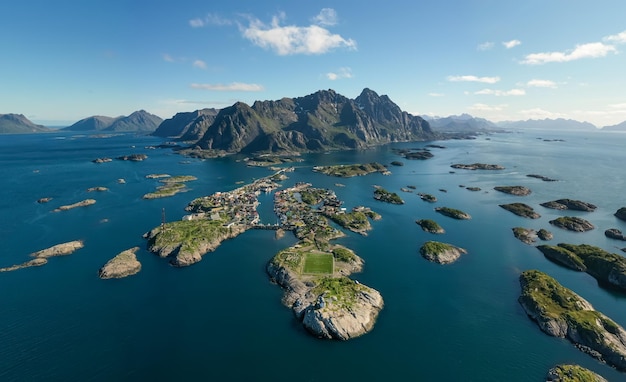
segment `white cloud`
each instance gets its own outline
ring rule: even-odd
[[[342,67],[336,72],[332,72],[326,73],[326,77],[330,80],[336,80],[344,78],[353,78],[351,68],[347,67]]]
[[[484,89],[474,93],[474,94],[479,95],[484,95],[505,96],[521,96],[526,94],[524,89],[512,89],[507,91],[499,90],[488,89]]]
[[[263,86],[256,84],[241,83],[237,82],[235,82],[228,84],[206,84],[192,83],[189,87],[196,89],[216,91],[242,91],[251,92],[260,91],[264,90]]]
[[[610,107],[608,108],[617,109],[622,109],[626,110],[626,103],[620,103],[618,104],[613,104],[607,105]]]
[[[611,42],[620,43],[626,43],[626,30],[615,35],[611,35],[604,38],[603,40]]]
[[[509,106],[505,104],[499,105],[490,105],[479,103],[477,103],[467,108],[472,111],[501,111],[508,107]]]
[[[207,65],[204,61],[200,60],[196,60],[193,62],[193,66],[200,69],[207,69]]]
[[[465,75],[463,76],[449,76],[447,77],[448,81],[453,82],[476,82],[493,84],[498,82],[499,80],[500,82],[500,77],[479,77],[471,75]]]
[[[313,22],[318,25],[328,26],[332,26],[337,24],[338,19],[337,14],[335,10],[331,8],[323,8],[317,16],[313,18]]]
[[[519,40],[514,39],[509,41],[503,42],[501,43],[508,49],[510,49],[521,44],[521,41]]]
[[[162,56],[164,61],[169,62],[173,62],[175,61],[173,57],[172,57],[168,54],[163,54]]]
[[[431,92],[433,93],[428,93],[429,96],[434,97],[443,97],[446,95],[441,93],[437,93]]]
[[[346,39],[337,34],[332,34],[329,30],[317,25],[312,25],[303,27],[291,25],[289,26],[281,26],[280,23],[285,17],[284,12],[276,16],[274,16],[270,25],[266,25],[257,19],[251,19],[248,26],[241,28],[244,37],[256,45],[265,49],[272,50],[279,55],[306,54],[323,54],[337,48],[341,48],[356,49],[356,42],[351,39]]]
[[[594,58],[603,57],[612,52],[617,52],[616,48],[612,45],[604,44],[600,42],[595,42],[579,45],[578,45],[572,50],[564,52],[553,52],[535,53],[527,55],[521,63],[531,65],[537,65],[552,62],[567,62],[587,58]]]
[[[494,47],[494,43],[492,42],[486,42],[482,43],[477,46],[477,50],[482,51],[484,51],[492,49]]]
[[[554,82],[549,80],[533,79],[529,81],[528,81],[526,85],[526,86],[531,87],[552,88],[557,88],[557,84]]]
[[[219,26],[231,25],[234,23],[229,19],[224,18],[218,15],[209,13],[203,18],[196,18],[189,20],[190,26],[194,28],[199,28],[210,25]]]
[[[540,108],[534,108],[530,109],[522,110],[518,112],[522,117],[524,119],[553,119],[562,118],[566,117],[563,114],[554,112],[547,111]]]

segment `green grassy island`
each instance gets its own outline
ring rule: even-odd
[[[162,185],[157,187],[157,191],[143,195],[143,199],[153,199],[173,196],[178,193],[186,190],[186,187],[184,183],[191,181],[197,180],[197,177],[185,175],[181,176],[171,176],[164,174],[153,174],[146,177],[148,178],[155,179],[162,178],[158,181],[164,185]]]
[[[574,270],[586,272],[595,278],[601,283],[626,292],[626,258],[620,255],[608,252],[598,247],[585,244],[578,245],[561,243],[556,246],[543,245],[537,247],[548,259]]]
[[[494,190],[505,193],[517,196],[525,196],[531,194],[532,191],[528,188],[524,186],[495,186]]]
[[[435,241],[426,241],[420,249],[420,254],[427,260],[440,264],[448,264],[454,262],[463,254],[468,253],[465,249],[457,247],[453,245]]]
[[[420,219],[422,220],[417,220],[416,223],[425,231],[431,233],[437,234],[441,234],[445,233],[445,231],[436,221],[429,219]]]
[[[513,203],[509,204],[504,204],[498,205],[506,210],[511,212],[519,216],[528,218],[533,219],[537,219],[541,217],[538,213],[535,212],[533,208],[523,203]]]
[[[592,223],[582,218],[578,217],[564,216],[566,217],[560,217],[556,219],[549,221],[549,223],[560,228],[576,232],[584,232],[592,230],[595,228]]]
[[[572,291],[562,286],[554,279],[546,274],[536,270],[524,271],[520,276],[521,294],[518,300],[530,318],[537,322],[542,331],[552,336],[567,338],[585,352],[598,356],[607,363],[621,370],[626,370],[626,331],[612,320],[594,309],[590,303]]]
[[[384,202],[390,203],[393,204],[404,204],[404,202],[398,194],[393,192],[388,191],[382,188],[377,188],[374,192],[374,199]]]
[[[340,177],[348,177],[361,176],[376,172],[379,172],[383,174],[390,174],[389,170],[384,165],[375,162],[367,164],[339,165],[325,166],[314,166],[313,171],[322,173],[328,175]]]
[[[445,216],[446,216],[459,220],[467,220],[472,219],[470,215],[460,210],[447,207],[436,207],[435,211]]]
[[[546,382],[608,382],[606,379],[590,370],[577,365],[561,364],[562,365],[557,365],[549,370],[546,377]]]

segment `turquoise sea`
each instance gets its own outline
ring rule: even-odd
[[[613,381],[625,380],[626,375],[596,361],[565,340],[546,336],[518,305],[520,271],[541,269],[591,302],[599,310],[626,327],[626,294],[601,288],[591,276],[566,269],[547,261],[538,250],[513,238],[511,227],[547,228],[556,235],[552,243],[589,243],[617,253],[626,243],[604,238],[605,228],[626,229],[626,224],[612,216],[617,209],[626,205],[626,134],[594,132],[578,133],[529,131],[493,134],[476,139],[435,142],[447,148],[433,148],[434,158],[424,161],[405,160],[394,153],[392,148],[420,148],[428,143],[404,143],[364,150],[307,155],[283,184],[286,188],[301,180],[334,189],[347,208],[365,204],[382,215],[367,237],[349,233],[338,242],[351,248],[366,261],[363,272],[352,277],[380,291],[386,303],[372,332],[348,342],[319,340],[309,335],[281,302],[282,290],[269,282],[265,266],[275,253],[296,241],[290,234],[277,241],[272,231],[250,231],[224,243],[195,266],[178,269],[147,251],[142,234],[159,224],[163,207],[168,221],[182,218],[186,204],[194,198],[238,187],[238,182],[247,182],[272,173],[266,168],[248,168],[240,157],[200,160],[181,157],[168,149],[146,149],[163,141],[153,137],[126,135],[103,138],[61,133],[1,136],[0,239],[0,268],[27,261],[30,253],[67,241],[83,239],[86,247],[69,256],[53,258],[44,266],[0,273],[0,381],[224,380],[322,381],[383,380],[442,381],[542,381],[548,369],[558,363],[578,363]],[[313,165],[374,162],[388,164],[396,159],[405,162],[388,176],[378,174],[346,179],[328,177],[311,171]],[[99,280],[97,270],[117,253],[139,245],[140,274],[120,280]],[[153,173],[197,176],[189,191],[170,198],[143,201],[142,195],[155,189],[159,181],[144,178]],[[442,266],[425,261],[417,252],[425,240],[440,240],[466,248],[469,253],[453,264]],[[548,221],[563,215],[583,216],[597,227],[588,233],[571,233],[549,225]],[[593,213],[548,210],[538,204],[560,198],[580,199],[599,206]],[[532,205],[543,217],[537,220],[521,219],[497,205],[516,201]],[[374,201],[373,184],[398,193],[407,203],[400,206]],[[507,167],[502,171],[467,171],[450,169],[451,163],[496,163]],[[442,237],[425,233],[414,222],[422,217],[435,219],[448,231]],[[94,158],[118,156],[144,152],[149,158],[142,162],[91,163]],[[434,206],[447,206],[469,212],[473,220],[457,221],[434,213]],[[497,185],[525,185],[534,191],[527,197],[517,197],[493,191]],[[265,222],[273,223],[272,195],[261,196],[260,215]],[[433,205],[399,189],[411,185],[440,199]],[[91,198],[98,200],[93,206],[54,213],[53,208]],[[525,175],[539,174],[560,180],[547,183]],[[87,193],[87,187],[107,186],[108,192]],[[472,192],[458,185],[480,187],[482,191]],[[42,197],[54,198],[47,204],[36,203]]]

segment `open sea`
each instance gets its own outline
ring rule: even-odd
[[[336,241],[350,248],[365,260],[364,272],[350,276],[380,291],[386,303],[372,332],[347,342],[320,340],[309,335],[281,302],[282,290],[270,282],[264,267],[276,252],[296,243],[291,233],[277,241],[273,231],[250,231],[226,242],[191,267],[177,268],[147,251],[143,233],[160,224],[163,207],[168,221],[180,219],[189,200],[232,188],[272,173],[266,168],[248,168],[240,156],[204,160],[185,158],[167,149],[147,148],[164,142],[158,138],[128,134],[105,138],[63,133],[0,136],[0,268],[23,263],[31,253],[64,242],[84,239],[85,247],[68,256],[51,258],[47,265],[0,273],[0,381],[128,381],[133,380],[314,381],[543,381],[548,369],[558,363],[577,363],[613,381],[626,381],[625,375],[579,351],[567,340],[547,336],[527,316],[517,301],[520,291],[518,277],[521,271],[539,268],[592,303],[595,308],[626,328],[626,294],[601,288],[593,277],[552,264],[537,249],[514,238],[511,227],[546,228],[556,236],[550,243],[588,243],[619,254],[626,243],[606,238],[602,232],[610,227],[626,231],[626,223],[612,216],[618,208],[626,206],[626,133],[523,131],[480,136],[474,140],[437,141],[446,148],[431,148],[435,158],[423,161],[403,159],[392,148],[419,148],[434,142],[393,144],[367,150],[305,155],[283,187],[302,181],[334,189],[347,208],[365,204],[382,215],[367,237],[351,233]],[[312,172],[311,166],[376,162],[388,165],[398,159],[405,166],[389,166],[392,175],[373,174],[352,178],[335,178]],[[98,269],[119,252],[137,246],[142,269],[137,275],[117,280],[99,280]],[[196,176],[199,180],[188,183],[189,190],[169,198],[146,200],[141,198],[160,184],[144,176],[155,173]],[[447,242],[469,250],[456,263],[443,266],[428,262],[419,255],[419,248],[427,239]],[[574,233],[551,226],[547,221],[564,215],[584,217],[597,227],[592,232]],[[579,199],[599,206],[595,212],[558,211],[540,207],[540,203],[561,198]],[[536,220],[521,218],[497,206],[519,201],[530,205],[543,216]],[[403,205],[384,204],[373,199],[373,184],[398,193],[407,202]],[[451,163],[497,163],[507,168],[502,171],[452,170]],[[135,153],[148,154],[144,162],[91,163],[96,157],[114,157]],[[435,206],[447,206],[469,212],[473,220],[457,221],[435,213]],[[444,236],[422,232],[415,219],[433,218],[447,230]],[[527,185],[533,193],[519,198],[492,190],[499,185]],[[274,224],[271,195],[261,195],[261,221]],[[52,213],[52,209],[89,198],[98,200],[93,206]],[[431,193],[439,199],[434,205],[420,200],[416,192]],[[540,174],[560,181],[546,182],[525,175]],[[87,192],[88,187],[108,187],[106,192]],[[409,185],[417,188],[412,194],[399,190]],[[47,204],[36,203],[41,197],[54,198]],[[474,193],[459,185],[483,189]]]

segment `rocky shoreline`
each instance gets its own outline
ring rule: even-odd
[[[73,204],[67,205],[63,205],[53,210],[53,212],[57,212],[70,210],[75,208],[84,207],[92,205],[96,203],[96,200],[92,199],[86,199],[84,200]]]
[[[441,264],[449,264],[454,262],[459,259],[461,255],[466,254],[468,252],[464,249],[450,244],[433,241],[425,242],[420,249],[420,254],[429,261]]]
[[[134,247],[120,253],[110,260],[99,270],[98,275],[101,279],[121,278],[133,275],[137,273],[141,270],[141,264],[136,257],[136,253],[139,249],[139,247]]]
[[[59,256],[63,256],[71,254],[77,250],[83,248],[84,244],[82,240],[74,241],[63,243],[32,253],[29,256],[35,258],[26,262],[8,267],[0,268],[0,272],[6,272],[36,266],[41,266],[47,264],[49,258]]]

